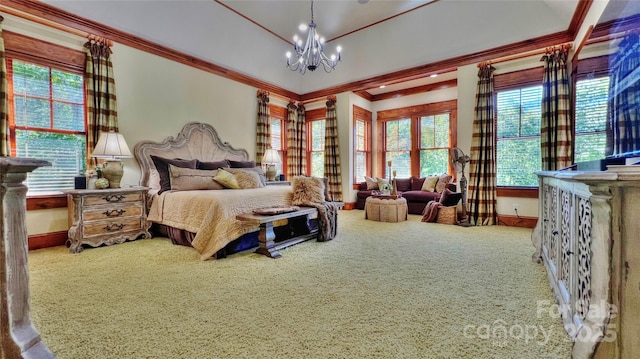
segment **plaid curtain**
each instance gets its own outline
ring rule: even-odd
[[[640,150],[640,82],[636,81],[629,83],[627,78],[629,74],[640,67],[640,58],[638,54],[640,50],[639,34],[628,34],[620,43],[614,61],[614,66],[610,78],[610,90],[608,131],[611,137],[608,138],[608,154],[619,154],[632,151]]]
[[[571,165],[573,160],[572,126],[571,122],[570,109],[571,102],[569,78],[567,69],[568,47],[564,46],[551,49],[540,59],[544,62],[543,89],[542,94],[541,142],[542,170],[558,170]]]
[[[292,102],[290,102],[287,107],[287,169],[286,173],[288,178],[305,174],[306,166],[306,132],[304,131],[305,125],[305,109],[303,105],[297,106]]]
[[[5,57],[5,51],[1,25],[0,27],[0,138],[1,136],[0,145],[0,156],[10,156],[10,150],[9,127],[8,118],[7,71]],[[0,15],[0,24],[3,19]]]
[[[495,69],[489,64],[482,64],[479,70],[477,88],[475,114],[473,125],[472,143],[470,153],[469,194],[469,202],[470,206],[469,219],[471,224],[480,225],[492,225],[497,224],[496,202],[496,154],[494,129],[495,125],[493,72]]]
[[[336,111],[336,98],[331,96],[326,103],[327,116],[325,126],[324,159],[324,175],[328,178],[329,186],[328,194],[332,201],[342,201],[340,158],[338,139],[337,114]]]
[[[257,97],[258,102],[257,111],[256,145],[256,165],[260,167],[263,156],[266,150],[271,147],[270,140],[270,133],[269,118],[270,114],[268,105],[269,101],[269,93],[262,90],[258,90]]]
[[[87,124],[87,164],[92,163],[91,153],[92,153],[101,131],[119,131],[117,116],[117,109],[115,83],[112,63],[110,57],[112,52],[109,46],[103,41],[92,39],[84,44],[87,53],[84,77],[86,92]]]

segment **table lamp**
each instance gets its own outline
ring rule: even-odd
[[[111,131],[109,132],[101,132],[97,143],[91,156],[95,158],[102,158],[106,159],[102,172],[103,177],[109,181],[109,188],[120,188],[120,182],[123,175],[123,165],[120,159],[133,157],[122,134]]]
[[[262,164],[265,164],[267,166],[266,173],[265,172],[268,181],[274,181],[277,173],[276,168],[276,164],[282,163],[280,157],[277,151],[270,148],[266,150],[262,159]]]

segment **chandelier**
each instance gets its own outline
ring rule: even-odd
[[[292,62],[292,52],[286,52],[287,62],[287,66],[293,71],[297,71],[304,75],[307,69],[312,72],[321,65],[327,73],[331,72],[341,60],[341,47],[337,46],[337,55],[333,54],[329,57],[324,53],[323,48],[325,42],[324,38],[319,36],[316,31],[316,25],[314,21],[313,0],[311,2],[311,21],[307,26],[303,24],[299,28],[303,31],[308,29],[307,39],[303,48],[302,43],[302,39],[296,35],[293,37],[295,56],[298,58]]]

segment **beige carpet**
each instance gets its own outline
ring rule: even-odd
[[[536,303],[547,309],[553,300],[543,267],[531,262],[530,230],[505,227],[482,227],[468,228],[421,222],[419,216],[411,215],[408,222],[394,224],[366,221],[363,211],[340,211],[338,238],[326,243],[308,242],[283,250],[281,259],[274,260],[248,251],[217,261],[201,262],[192,248],[174,246],[166,239],[142,240],[70,254],[62,247],[33,251],[29,255],[32,296],[32,317],[45,342],[58,358],[457,358],[569,358],[571,346],[558,319],[544,313],[537,316]]]

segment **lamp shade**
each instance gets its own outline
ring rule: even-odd
[[[91,156],[97,158],[126,158],[133,157],[131,152],[122,134],[111,131],[112,132],[101,132],[97,143]]]
[[[271,148],[266,150],[262,159],[262,163],[265,164],[272,164],[281,163],[281,160],[279,155],[277,151]]]

